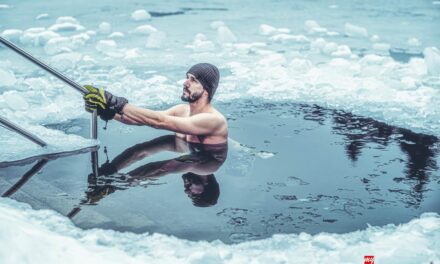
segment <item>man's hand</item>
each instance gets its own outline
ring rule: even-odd
[[[101,88],[97,88],[91,85],[85,85],[84,87],[89,91],[82,97],[85,101],[85,106],[87,112],[92,112],[97,109],[99,117],[105,121],[113,119],[116,113],[121,114],[124,107],[128,102],[127,98],[115,96]]]

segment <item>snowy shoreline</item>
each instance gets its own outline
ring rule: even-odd
[[[98,229],[82,230],[74,226],[69,219],[50,210],[34,210],[28,205],[5,198],[0,198],[0,239],[2,243],[0,250],[0,261],[5,264],[25,263],[57,263],[61,260],[65,263],[233,263],[325,263],[330,261],[336,263],[362,263],[364,255],[374,255],[376,263],[436,263],[440,261],[440,215],[433,213],[425,213],[408,223],[396,226],[391,224],[381,227],[370,226],[366,229],[344,234],[321,233],[313,236],[305,233],[284,235],[275,235],[270,238],[231,245],[226,245],[219,241],[208,242],[204,241],[193,242],[161,234],[137,234]]]

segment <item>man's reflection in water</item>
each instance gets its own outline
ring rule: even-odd
[[[202,207],[212,206],[216,204],[220,193],[220,188],[213,173],[217,171],[224,162],[227,156],[228,146],[227,142],[222,144],[210,145],[205,145],[198,143],[189,143],[172,135],[160,137],[150,141],[135,145],[127,149],[110,162],[108,161],[101,166],[98,170],[99,174],[96,178],[93,174],[89,176],[89,189],[86,193],[88,197],[80,203],[83,204],[95,204],[104,197],[118,190],[122,190],[142,184],[145,180],[153,180],[168,174],[179,173],[183,173],[184,190],[195,206]],[[154,162],[141,166],[127,173],[116,173],[119,171],[144,158],[162,151],[172,151],[186,154],[173,159]]]

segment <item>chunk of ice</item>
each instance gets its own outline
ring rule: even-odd
[[[313,68],[313,65],[309,60],[297,58],[295,58],[290,62],[289,67],[289,68],[293,69],[296,72],[305,73],[309,71],[309,70]]]
[[[112,33],[107,37],[112,38],[123,38],[125,36],[124,33],[120,32],[114,32]]]
[[[100,40],[96,45],[96,49],[101,52],[105,53],[109,52],[113,52],[116,50],[117,46],[116,42],[113,40]]]
[[[27,100],[16,91],[8,91],[3,94],[3,98],[6,104],[11,110],[16,111],[20,111],[27,110],[29,107]]]
[[[166,34],[165,33],[160,31],[156,31],[156,32],[151,33],[147,39],[146,47],[149,48],[157,48],[161,47],[163,43],[166,38]]]
[[[282,54],[276,53],[272,53],[274,54],[269,54],[259,61],[259,64],[266,66],[277,66],[286,64],[286,59]]]
[[[209,52],[214,50],[215,48],[214,42],[207,40],[207,38],[204,34],[198,33],[194,38],[193,44],[191,45],[187,45],[187,47],[192,49],[196,52]]]
[[[380,41],[380,37],[377,35],[373,35],[372,37],[371,35],[370,41],[373,42],[379,42]]]
[[[338,50],[338,45],[336,43],[332,42],[327,42],[329,43],[326,43],[322,50],[322,52],[326,54],[330,54]]]
[[[421,46],[421,42],[416,38],[412,37],[414,38],[409,38],[407,41],[408,45],[410,46],[417,47]]]
[[[340,45],[336,48],[338,49],[330,54],[333,56],[348,57],[352,54],[350,47],[349,47],[346,45]]]
[[[132,33],[143,35],[149,35],[154,32],[155,32],[159,31],[154,27],[150,25],[141,25],[143,26],[138,26]]]
[[[18,41],[23,32],[22,30],[14,29],[5,29],[1,34],[1,36],[8,40],[13,41]]]
[[[277,33],[277,29],[275,27],[265,24],[261,24],[259,28],[259,33],[262,35],[271,35]]]
[[[63,53],[56,55],[51,58],[51,61],[56,68],[62,71],[67,70],[65,69],[70,69],[74,68],[77,64],[77,63],[81,61],[82,57],[82,54],[77,52],[71,52],[69,53]]]
[[[283,43],[296,42],[300,43],[304,43],[309,42],[309,39],[303,35],[294,35],[286,34],[282,33],[284,34],[278,34],[271,36],[269,40],[276,42]]]
[[[386,43],[374,43],[372,46],[374,50],[387,51],[391,48],[390,44]]]
[[[217,29],[221,26],[225,26],[225,23],[222,21],[213,21],[210,25],[211,28],[216,30]]]
[[[304,28],[307,32],[308,34],[321,33],[326,33],[328,30],[325,28],[320,26],[316,21],[312,20],[307,20],[306,22],[305,20]]]
[[[56,20],[56,24],[62,24],[66,23],[75,24],[79,24],[79,22],[76,18],[69,16],[61,16],[63,17],[58,17]]]
[[[425,61],[429,74],[440,77],[440,54],[439,50],[435,47],[427,47],[429,48],[425,48],[423,52]]]
[[[0,86],[10,86],[14,85],[17,81],[17,80],[14,73],[11,71],[5,69],[1,69],[0,67]]]
[[[5,4],[0,4],[0,9],[6,9],[13,8],[9,5]]]
[[[43,13],[38,15],[34,18],[37,20],[41,20],[49,18],[49,14],[45,13]]]
[[[311,45],[310,43],[312,49],[317,49],[322,50],[325,46],[327,43],[325,39],[321,38],[319,38],[315,39],[315,40],[311,42]]]
[[[103,22],[99,24],[98,31],[101,34],[110,34],[111,32],[111,24],[107,22]]]
[[[134,11],[131,15],[131,18],[135,21],[142,21],[151,19],[151,17],[150,13],[143,9],[142,9]]]
[[[350,37],[368,37],[368,33],[367,29],[359,26],[348,23],[346,23],[344,27],[345,31],[345,34]]]
[[[236,42],[237,40],[236,36],[234,35],[230,29],[226,26],[220,26],[217,30],[217,39],[219,43],[229,43]]]
[[[66,51],[71,51],[73,47],[73,45],[71,39],[67,37],[57,37],[49,40],[44,47],[45,52],[50,55],[51,55]]]
[[[75,23],[65,22],[63,23],[57,23],[49,27],[49,30],[54,31],[80,31],[85,29],[84,27]]]

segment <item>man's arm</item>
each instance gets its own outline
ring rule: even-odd
[[[174,116],[161,111],[155,111],[128,104],[123,109],[124,114],[123,117],[116,115],[115,119],[124,123],[134,125],[147,125],[156,128],[170,130],[178,133],[196,135],[202,135],[211,134],[219,129],[225,122],[219,117],[210,113],[203,113],[188,117]]]

